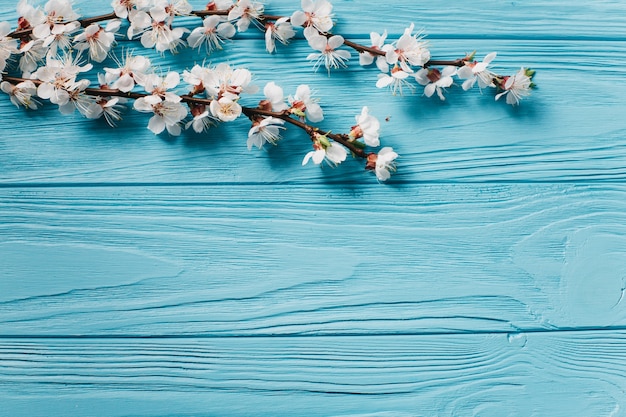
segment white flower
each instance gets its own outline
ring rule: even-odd
[[[264,8],[262,4],[254,2],[254,3],[250,0],[238,0],[236,5],[228,12],[228,21],[237,21],[237,28],[241,33],[247,30],[251,22],[257,23],[259,18],[261,17],[264,11]]]
[[[326,0],[302,0],[301,4],[302,10],[294,12],[291,17],[291,23],[295,26],[311,27],[322,33],[328,32],[333,28],[332,13],[332,4]]]
[[[286,45],[290,39],[295,36],[295,32],[291,23],[289,22],[288,17],[282,17],[274,23],[267,23],[266,26],[265,36],[266,50],[270,53],[275,52],[275,40],[277,40],[284,45]]]
[[[375,61],[378,69],[382,72],[386,73],[390,70],[386,59],[386,55],[379,55],[375,56],[369,52],[360,52],[359,55],[359,65],[366,66],[371,64]],[[387,31],[384,31],[382,35],[375,32],[371,32],[370,34],[371,44],[372,42],[371,48],[378,50],[382,52],[387,35]]]
[[[19,83],[15,85],[5,81],[3,81],[0,85],[1,90],[10,96],[10,99],[13,104],[19,108],[21,106],[35,110],[41,103],[32,97],[36,94],[37,88],[32,81],[28,80]]]
[[[424,68],[420,70],[415,74],[415,78],[418,83],[425,86],[424,93],[427,97],[431,97],[436,92],[441,100],[445,100],[445,96],[443,94],[444,89],[452,85],[453,84],[453,80],[452,76],[456,73],[456,67],[452,66],[447,66],[441,71],[435,68]]]
[[[145,77],[144,89],[152,95],[156,95],[167,101],[174,102],[181,102],[181,97],[167,90],[177,87],[180,81],[180,75],[174,71],[169,71],[164,78],[153,73]]]
[[[259,90],[257,86],[251,84],[252,74],[246,69],[239,68],[233,70],[228,64],[222,63],[211,69],[203,76],[203,84],[207,91],[207,96],[211,98],[218,98],[228,95],[235,99],[242,93],[253,93]]]
[[[206,47],[207,53],[211,53],[215,49],[222,49],[221,45],[225,40],[233,37],[236,32],[235,28],[231,23],[222,21],[221,17],[217,15],[213,15],[203,19],[203,26],[196,28],[192,31],[187,39],[187,42],[190,47],[201,49],[203,45]]]
[[[48,36],[43,38],[43,46],[48,48],[47,55],[55,57],[59,54],[59,50],[63,52],[69,51],[72,46],[71,34],[75,32],[80,28],[80,24],[76,21],[65,24],[56,24],[53,30]]]
[[[151,66],[150,60],[146,57],[142,56],[133,56],[131,51],[127,51],[122,63],[115,59],[118,65],[118,68],[104,68],[105,72],[105,79],[107,84],[111,84],[111,88],[118,89],[123,92],[129,92],[134,88],[136,84],[143,85],[147,76],[147,73]]]
[[[181,132],[180,122],[186,117],[188,112],[186,107],[180,102],[165,101],[160,97],[156,95],[150,95],[136,100],[134,104],[135,109],[142,112],[154,113],[149,122],[148,127],[153,133],[158,134],[162,132],[166,129],[171,135],[178,136]]]
[[[489,53],[491,54],[486,55],[482,62],[466,62],[464,66],[458,69],[457,74],[458,77],[465,80],[462,85],[462,88],[467,91],[474,86],[477,80],[480,88],[495,87],[493,79],[494,77],[494,73],[487,69],[488,66],[496,56],[496,52]]]
[[[79,54],[75,59],[70,53],[59,59],[55,59],[48,56],[45,66],[38,68],[36,72],[32,74],[33,78],[43,82],[37,87],[37,93],[40,98],[49,99],[51,102],[60,106],[67,104],[70,99],[70,95],[69,91],[74,91],[76,88],[75,83],[76,77],[79,73],[88,71],[92,68],[92,64],[80,65],[80,58]]]
[[[39,40],[32,40],[22,45],[19,52],[22,55],[19,62],[19,68],[22,72],[24,78],[28,78],[32,72],[36,70],[46,55],[48,48],[43,46],[43,40],[37,39]]]
[[[174,16],[188,16],[192,11],[192,7],[187,0],[153,0],[154,4],[150,10],[161,9],[169,15],[168,23],[172,23]]]
[[[368,107],[364,106],[361,113],[362,114],[355,116],[357,125],[353,126],[349,135],[351,139],[357,139],[363,137],[365,144],[372,147],[376,147],[380,145],[379,137],[380,123],[377,118],[369,114]]]
[[[344,38],[338,34],[329,38],[322,35],[316,35],[309,38],[308,41],[309,45],[315,50],[320,51],[320,53],[312,53],[307,56],[307,60],[315,60],[314,69],[317,69],[321,64],[323,62],[329,73],[331,68],[347,67],[346,61],[352,56],[348,50],[337,50],[344,42]]]
[[[366,170],[374,171],[376,176],[379,181],[385,181],[389,179],[391,175],[391,172],[396,172],[396,165],[395,160],[399,155],[390,147],[385,147],[380,150],[378,154],[372,153],[367,156]]]
[[[81,25],[76,26],[76,21],[80,16],[73,10],[71,1],[67,0],[48,0],[44,7],[45,16],[29,10],[27,5],[23,5],[25,13],[31,13],[31,17],[39,20],[30,22],[33,27],[32,33],[35,38],[40,39],[44,39],[56,35],[69,32],[71,30],[65,26],[77,28]],[[43,16],[43,21],[39,19]]]
[[[7,22],[0,22],[0,73],[3,72],[6,66],[6,63],[12,54],[18,53],[17,44],[17,39],[12,38],[7,36],[11,31],[11,25]]]
[[[376,163],[375,172],[377,179],[381,181],[385,181],[390,178],[391,172],[396,172],[396,167],[395,160],[399,155],[390,147],[384,147],[379,151],[378,156]]]
[[[72,114],[76,108],[83,116],[89,118],[95,118],[95,115],[101,113],[101,107],[96,102],[95,97],[85,94],[84,91],[90,84],[89,80],[81,80],[74,83],[68,88],[66,90],[68,94],[68,100],[65,104],[59,105],[59,110],[62,114],[67,115]]]
[[[386,51],[386,59],[388,64],[394,65],[399,64],[404,71],[411,74],[413,71],[410,66],[422,67],[430,58],[430,52],[427,48],[427,43],[422,40],[422,36],[419,34],[412,35],[414,26],[412,23],[405,31],[395,44],[395,47],[391,45],[385,45],[383,49]]]
[[[390,87],[393,95],[397,95],[398,91],[401,96],[403,93],[403,89],[407,88],[412,91],[414,91],[414,86],[410,84],[407,78],[409,77],[409,73],[405,72],[398,65],[393,67],[390,74],[378,74],[378,80],[376,84],[376,88],[381,88]]]
[[[115,41],[115,34],[119,29],[122,21],[118,19],[110,20],[104,29],[98,23],[94,23],[85,28],[84,32],[75,37],[76,49],[81,50],[88,49],[90,58],[97,62],[103,62],[106,58],[111,48]]]
[[[517,105],[521,99],[529,95],[532,84],[531,76],[529,76],[529,71],[532,76],[533,72],[522,67],[514,76],[506,77],[501,88],[505,91],[496,95],[495,98],[497,100],[504,95],[506,95],[506,104]]]
[[[326,160],[328,164],[334,167],[346,160],[347,152],[344,147],[336,143],[331,143],[326,136],[318,135],[313,144],[314,150],[307,153],[302,162],[303,167],[312,159],[315,164],[319,165],[322,161]]]
[[[111,4],[117,17],[123,19],[127,19],[130,11],[135,10],[143,10],[148,8],[149,4],[149,0],[113,0]]]
[[[275,118],[270,116],[262,119],[261,121],[255,121],[248,134],[247,146],[249,150],[255,145],[260,150],[266,142],[275,146],[280,139],[280,129],[285,129],[283,126],[285,122],[281,119]]]
[[[220,11],[228,10],[232,7],[233,7],[233,0],[210,0],[204,9],[211,11],[222,10]]]
[[[204,81],[209,74],[210,70],[211,69],[195,64],[191,70],[184,70],[182,76],[183,80],[188,84],[194,86],[194,91],[190,94],[199,94],[205,91]]]
[[[127,36],[129,40],[132,40],[134,36],[143,33],[151,26],[152,22],[152,17],[145,11],[132,9],[134,10],[129,11],[128,18],[130,24],[127,31]]]
[[[124,98],[116,97],[97,97],[96,100],[97,108],[87,117],[93,119],[99,118],[103,116],[110,127],[116,127],[116,123],[122,119],[121,113],[126,107],[121,103],[125,103]]]
[[[186,124],[185,128],[189,129],[191,126],[196,133],[201,133],[207,130],[215,124],[215,119],[207,108],[204,104],[199,104],[192,107],[191,112],[193,119]]]
[[[141,37],[141,44],[146,48],[155,48],[159,53],[168,50],[175,53],[178,47],[185,44],[181,37],[189,30],[180,27],[176,28],[172,28],[165,20],[170,16],[163,8],[153,8],[150,12],[152,18],[151,27],[144,31]],[[143,20],[141,24],[146,23]]]
[[[283,89],[277,85],[273,82],[268,82],[265,87],[263,91],[267,101],[271,106],[271,110],[275,112],[280,112],[288,109],[290,107],[286,104]]]
[[[319,122],[324,119],[323,112],[317,101],[319,100],[311,98],[311,91],[309,85],[299,85],[295,95],[289,97],[290,109],[291,113],[301,117],[305,117],[312,122]]]
[[[210,109],[212,114],[220,120],[225,122],[229,122],[235,120],[240,116],[242,112],[242,108],[231,96],[227,95],[227,96],[222,97],[218,100],[213,100],[210,105]]]
[[[38,7],[36,8],[29,4],[28,0],[20,0],[17,5],[17,12],[20,17],[18,20],[18,30],[27,29],[32,29],[33,27],[43,23],[46,21],[46,16],[42,10]]]

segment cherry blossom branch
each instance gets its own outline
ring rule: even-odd
[[[318,135],[325,136],[341,144],[346,147],[356,156],[363,158],[367,158],[368,153],[361,148],[355,145],[354,141],[351,141],[349,135],[345,134],[337,134],[322,130],[316,127],[309,125],[302,121],[291,117],[292,113],[287,110],[280,112],[265,110],[258,108],[242,107],[244,114],[252,120],[256,117],[261,116],[272,117],[283,120],[286,122],[298,127],[303,130],[314,140],[316,134]]]
[[[291,111],[285,110],[280,112],[250,107],[242,106],[242,111],[248,118],[254,122],[255,118],[262,117],[271,117],[282,120],[306,132],[309,137],[313,140],[320,136],[329,138],[339,143],[347,148],[356,156],[362,158],[368,158],[368,153],[363,148],[356,145],[354,140],[350,139],[349,135],[345,134],[338,134],[323,130],[317,127],[310,125],[299,119],[293,119]],[[88,87],[81,90],[84,94],[96,97],[115,97],[126,98],[136,100],[150,96],[152,94],[133,92],[123,92],[118,89],[102,88],[92,88]],[[179,96],[182,102],[189,104],[190,107],[199,105],[210,106],[214,99],[194,97],[193,93]],[[41,80],[10,76],[4,76],[3,80],[15,85],[24,82],[29,81],[38,86],[43,83]]]

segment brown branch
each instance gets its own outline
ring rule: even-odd
[[[300,120],[292,118],[290,111],[280,112],[276,112],[255,108],[242,106],[242,111],[248,118],[253,119],[258,116],[263,117],[275,117],[293,125],[305,131],[311,138],[316,133],[327,137],[345,146],[355,155],[362,158],[367,158],[367,153],[363,150],[353,144],[349,139],[348,135],[342,134],[335,134],[310,125]],[[117,89],[97,88],[85,88],[84,93],[91,96],[110,97],[120,97],[134,99],[138,99],[149,96],[151,94],[132,92],[123,92]],[[213,100],[194,97],[189,94],[180,96],[182,102],[194,105],[210,105]],[[26,81],[30,81],[37,85],[43,84],[41,80],[31,79],[9,76],[3,76],[3,80],[15,84]]]
[[[83,28],[95,23],[115,19],[117,18],[116,13],[112,12],[110,13],[77,20]],[[201,18],[212,15],[227,16],[230,10],[195,10],[190,12],[190,15],[196,16]],[[32,33],[33,28],[26,28],[28,29],[16,30],[7,34],[7,37],[22,39]],[[270,15],[263,15],[261,19],[263,21],[274,21],[282,18],[282,16]]]
[[[325,131],[307,124],[300,120],[292,118],[290,111],[280,112],[276,112],[255,108],[243,107],[243,112],[250,118],[257,116],[269,116],[281,119],[288,123],[294,125],[307,132],[312,138],[315,132],[320,135],[325,136],[341,144],[350,150],[355,155],[362,158],[367,158],[367,153],[362,149],[354,145],[349,139],[348,135],[344,134],[334,134],[329,131]]]

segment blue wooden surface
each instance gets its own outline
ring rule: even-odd
[[[243,36],[214,58],[249,67],[259,85],[276,78],[276,68],[286,68],[279,81],[288,92],[304,81],[316,89],[328,116],[323,125],[338,132],[349,128],[363,104],[382,120],[382,140],[400,153],[399,173],[383,186],[351,161],[335,169],[300,166],[310,144],[295,131],[279,147],[264,152],[246,150],[247,123],[217,128],[210,135],[156,136],[146,129],[147,117],[129,112],[118,130],[74,116],[64,117],[51,105],[33,114],[16,110],[6,96],[0,98],[0,416],[203,416],[207,415],[412,416],[565,416],[626,417],[626,126],[624,118],[626,35],[626,2],[598,1],[583,5],[563,1],[487,2],[399,1],[381,8],[379,1],[334,1],[338,32],[364,42],[371,27],[398,35],[411,20],[428,32],[434,58],[455,58],[477,48],[479,56],[497,50],[497,69],[511,73],[523,64],[537,69],[538,90],[518,108],[508,107],[489,96],[453,90],[445,104],[419,95],[396,97],[375,88],[376,70],[360,68],[354,60],[346,71],[314,73],[305,58],[310,49],[300,40],[272,56],[263,53],[261,36]],[[165,68],[188,69],[198,57],[188,51],[174,57],[153,55]],[[107,2],[76,1],[86,15],[107,12]],[[300,2],[272,0],[267,11],[289,14]],[[14,2],[0,0],[0,20],[15,20]]]

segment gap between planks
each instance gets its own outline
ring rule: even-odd
[[[510,330],[484,330],[460,331],[406,332],[382,333],[373,332],[353,333],[334,333],[312,334],[308,333],[302,334],[290,333],[284,334],[230,334],[226,335],[212,334],[188,334],[184,335],[176,334],[153,335],[113,334],[69,335],[9,335],[0,335],[0,340],[95,340],[100,339],[113,340],[118,339],[122,340],[179,339],[262,339],[317,338],[357,338],[364,337],[369,338],[374,337],[378,338],[387,337],[450,336],[471,336],[506,335],[513,336],[529,334],[573,334],[607,332],[626,332],[626,325],[622,326],[597,326],[575,327],[545,328],[534,328]]]

